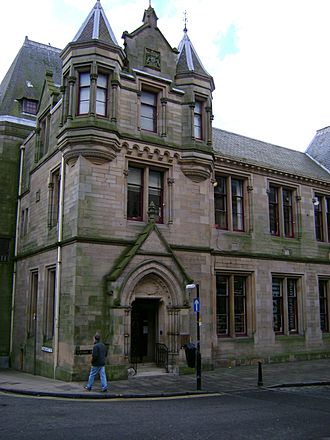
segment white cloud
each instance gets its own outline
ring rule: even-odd
[[[214,77],[216,89],[214,93],[214,126],[291,148],[305,150],[317,130],[330,124],[330,88],[328,84],[330,65],[328,54],[330,43],[330,28],[327,23],[330,12],[330,2],[326,0],[207,0],[151,0],[159,18],[158,26],[172,47],[177,47],[183,35],[184,21],[184,11],[187,11],[188,34],[206,69]],[[1,5],[0,50],[2,61],[0,68],[0,79],[5,74],[27,35],[30,39],[62,48],[71,40],[97,0],[15,0],[15,11],[11,3],[5,2]],[[144,11],[148,6],[150,0],[100,0],[118,41],[125,30],[131,32],[141,25]],[[232,37],[227,40],[221,37]]]

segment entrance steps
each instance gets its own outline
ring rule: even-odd
[[[137,366],[137,372],[134,376],[130,376],[133,378],[146,377],[155,376],[159,376],[168,374],[165,368],[159,367],[154,363],[138,363]]]

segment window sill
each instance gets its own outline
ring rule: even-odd
[[[219,336],[218,334],[217,338],[219,343],[231,343],[235,342],[240,343],[254,343],[254,339],[253,337],[245,336],[233,336],[235,337],[229,336]]]
[[[275,341],[282,342],[291,342],[294,340],[298,341],[302,341],[305,339],[305,335],[295,334],[286,335],[282,334],[276,334],[275,337]]]

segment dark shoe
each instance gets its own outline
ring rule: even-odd
[[[108,392],[108,391],[107,387],[106,389],[102,389],[101,393],[102,392]]]
[[[88,388],[86,385],[84,388],[85,391],[91,391],[91,388]]]

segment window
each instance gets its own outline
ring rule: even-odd
[[[151,91],[141,90],[141,110],[140,121],[141,129],[146,130],[152,132],[157,132],[157,93]]]
[[[292,195],[292,191],[286,188],[283,188],[282,193],[283,203],[283,207],[284,229],[284,236],[287,237],[292,237],[294,236],[293,227],[293,216]]]
[[[39,156],[37,160],[42,157],[45,153],[47,153],[49,146],[50,123],[50,115],[48,114],[41,119],[39,123],[40,133],[40,139]]]
[[[216,176],[216,185],[214,191],[215,215],[215,223],[217,228],[221,229],[237,231],[244,231],[245,229],[244,222],[245,224],[244,213],[244,180],[229,176],[228,177],[220,176]]]
[[[52,172],[50,181],[49,186],[49,200],[48,223],[48,227],[51,228],[57,225],[59,217],[60,190],[60,168]]]
[[[330,196],[324,196],[319,194],[316,194],[313,200],[314,208],[315,232],[316,238],[319,241],[330,242]]]
[[[10,239],[6,238],[0,238],[0,263],[7,262],[9,261],[10,241]]]
[[[320,313],[320,327],[322,332],[329,332],[330,330],[330,316],[329,311],[330,303],[329,284],[329,280],[323,279],[319,279],[319,291]]]
[[[297,286],[297,279],[291,278],[282,278],[274,277],[272,281],[273,312],[273,328],[275,333],[282,334],[298,333],[298,309]]]
[[[38,284],[38,271],[32,271],[30,274],[30,288],[29,292],[28,311],[28,335],[31,336],[35,335],[36,330],[37,310],[37,306]]]
[[[163,184],[164,180],[164,172],[162,171],[147,167],[143,168],[129,166],[128,171],[127,203],[127,219],[141,221],[147,218],[147,211],[152,201],[157,211],[156,222],[159,223],[163,223],[163,204],[164,188]]]
[[[243,336],[247,334],[247,309],[246,286],[246,276],[226,275],[217,275],[216,282],[217,295],[216,312],[217,332],[218,336]]]
[[[23,237],[27,234],[28,230],[29,216],[29,208],[24,208],[26,209],[22,209],[21,213],[20,226],[20,236]]]
[[[275,236],[283,236],[289,238],[294,238],[294,222],[293,199],[293,190],[288,188],[273,185],[269,185],[268,195],[269,197],[269,217],[270,233]]]
[[[276,188],[272,186],[270,186],[269,191],[269,215],[270,229],[270,233],[273,235],[279,235],[279,214],[278,193],[278,188]]]
[[[78,114],[81,115],[87,114],[94,111],[95,106],[95,114],[102,116],[106,116],[107,112],[108,83],[108,75],[99,72],[96,76],[96,80],[92,82],[90,72],[80,72],[79,75],[78,107]],[[95,96],[92,103],[91,100],[91,96]],[[95,94],[96,95],[92,94],[92,87]]]
[[[23,112],[28,114],[35,115],[37,114],[38,101],[34,100],[26,99],[24,98],[22,102],[22,108]]]
[[[55,297],[56,275],[56,268],[52,267],[47,270],[46,283],[45,301],[44,324],[44,337],[47,341],[52,338],[54,334],[54,321],[55,313],[54,315],[55,309],[54,307],[55,303]]]
[[[107,106],[107,97],[108,83],[108,79],[107,75],[103,74],[98,74],[96,86],[96,113],[97,115],[106,116]]]
[[[238,231],[244,231],[244,214],[243,185],[243,181],[236,179],[231,178],[232,208],[232,212],[233,230]]]
[[[195,102],[194,113],[194,137],[197,139],[202,139],[202,119],[203,113],[202,115],[203,105],[201,101],[197,101]]]
[[[136,220],[141,221],[143,216],[143,169],[141,168],[129,167],[128,172],[128,192],[127,217],[132,220]]]
[[[78,111],[79,115],[85,114],[89,114],[90,100],[90,94],[91,84],[90,73],[88,72],[83,72],[79,74],[79,106]]]

